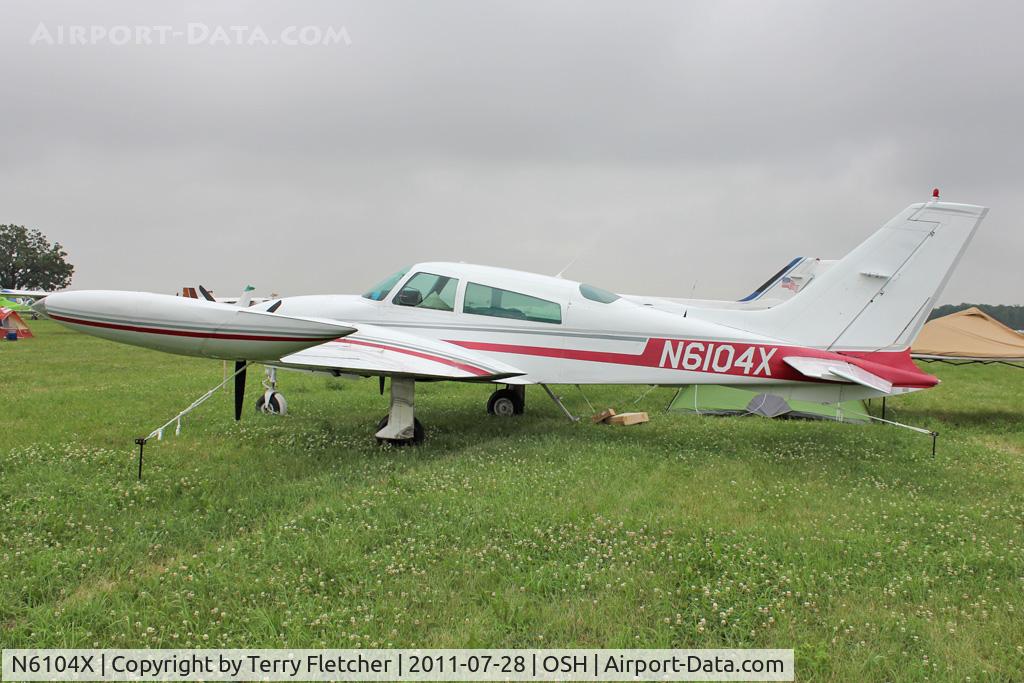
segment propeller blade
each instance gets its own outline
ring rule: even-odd
[[[266,309],[266,312],[273,313],[277,311],[280,307],[282,303],[282,300],[279,300]]]
[[[200,284],[198,288],[204,299],[210,301],[215,301],[215,299],[211,293]]]
[[[246,371],[246,361],[235,361],[234,392],[235,421],[240,421],[243,407],[247,369]]]

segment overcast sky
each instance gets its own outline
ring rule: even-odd
[[[64,244],[76,268],[73,287],[165,291],[201,283],[227,296],[252,283],[260,293],[357,293],[396,268],[419,260],[460,260],[555,274],[574,259],[565,276],[632,293],[738,298],[796,255],[839,258],[909,203],[927,199],[936,185],[946,200],[989,205],[989,214],[942,298],[946,302],[1023,303],[1024,188],[1024,5],[1017,2],[481,2],[286,2],[154,3],[4,2],[0,7],[0,131],[0,222],[32,226]],[[289,45],[307,25],[306,38],[343,28],[345,38],[328,45]],[[66,33],[75,25],[112,32],[86,45],[69,45]],[[137,27],[165,27],[185,35],[135,40]]]

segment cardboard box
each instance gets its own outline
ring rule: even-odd
[[[647,412],[632,412],[613,415],[606,419],[606,423],[611,424],[625,426],[649,422],[649,417]]]

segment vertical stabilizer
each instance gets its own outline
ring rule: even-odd
[[[871,351],[907,349],[920,329],[988,209],[980,206],[933,201],[910,206],[789,300],[769,309],[754,311],[693,311],[692,315],[802,345],[833,350]]]

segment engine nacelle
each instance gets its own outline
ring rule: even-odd
[[[52,294],[34,304],[34,310],[64,325],[81,332],[114,341],[177,354],[229,360],[269,361],[356,332],[355,328],[327,319],[293,317],[204,300],[142,292],[87,290]]]

